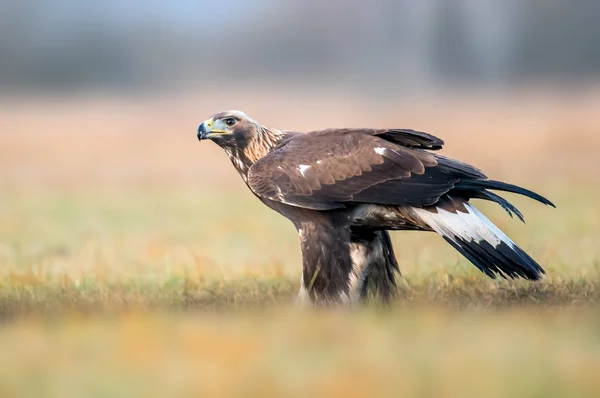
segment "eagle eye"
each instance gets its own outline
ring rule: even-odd
[[[235,125],[237,121],[235,118],[226,118],[225,120],[224,118],[224,123],[229,127],[231,127]]]

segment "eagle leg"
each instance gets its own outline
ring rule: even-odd
[[[393,249],[388,231],[384,230],[376,230],[352,227],[351,232],[350,254],[352,261],[352,269],[350,279],[350,297],[353,302],[366,299],[370,291],[385,305],[396,295],[396,283],[395,279],[396,273],[400,273],[399,267]]]
[[[303,268],[300,291],[297,303],[301,305],[307,295],[314,306],[332,306],[347,305],[351,304],[350,289],[350,279],[352,271],[352,261],[350,253],[350,229],[345,225],[337,225],[331,220],[326,217],[321,217],[317,220],[303,222],[297,226],[301,241]]]
[[[365,299],[370,291],[383,303],[388,303],[396,293],[395,275],[399,270],[388,231],[338,225],[324,217],[318,221],[302,222],[298,227],[301,243],[303,266],[300,289],[296,301],[296,307],[302,307],[309,305],[323,306],[336,305],[351,305]]]

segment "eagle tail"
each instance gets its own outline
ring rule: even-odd
[[[423,221],[427,223],[433,230],[441,235],[452,246],[476,266],[480,270],[488,276],[494,279],[499,275],[504,278],[508,277],[512,279],[520,277],[531,280],[539,280],[545,272],[539,264],[534,260],[470,203],[462,203],[463,208],[459,210],[449,211],[438,207],[436,213],[426,209],[418,209],[417,212]]]
[[[455,189],[460,191],[465,190],[469,191],[490,190],[495,190],[519,194],[530,198],[544,204],[552,207],[556,207],[550,200],[532,191],[515,185],[493,180],[481,180],[471,179],[469,180],[461,180],[456,184]]]

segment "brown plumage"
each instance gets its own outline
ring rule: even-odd
[[[210,139],[223,148],[247,185],[261,201],[290,220],[299,232],[303,259],[303,269],[299,301],[320,304],[352,303],[366,296],[370,289],[385,302],[395,293],[395,273],[399,271],[387,230],[412,230],[435,231],[483,272],[493,278],[497,276],[538,280],[544,272],[540,266],[469,203],[470,198],[483,199],[498,203],[510,214],[523,219],[522,214],[510,203],[489,190],[498,190],[521,194],[552,206],[551,202],[534,192],[512,185],[488,179],[481,171],[469,165],[431,152],[443,148],[443,140],[426,133],[404,129],[327,129],[304,134],[265,128],[240,111],[218,113],[199,126],[198,139]]]

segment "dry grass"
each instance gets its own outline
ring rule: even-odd
[[[406,103],[351,101],[347,95],[304,94],[283,100],[280,91],[256,94],[250,90],[226,97],[102,98],[20,100],[0,103],[0,310],[5,321],[0,330],[0,396],[252,396],[317,394],[331,396],[599,396],[600,356],[598,289],[600,274],[600,216],[596,205],[600,187],[600,117],[600,95],[595,91],[557,95],[520,93],[503,96],[449,97]],[[490,281],[433,234],[395,233],[393,238],[403,273],[397,301],[386,311],[370,306],[358,312],[298,313],[290,309],[300,269],[297,236],[287,221],[263,207],[245,188],[222,153],[214,145],[195,142],[195,126],[213,112],[230,108],[244,109],[255,118],[274,127],[303,130],[329,126],[393,126],[420,128],[445,138],[448,154],[476,164],[493,177],[525,185],[550,197],[559,207],[552,210],[522,198],[510,198],[526,214],[527,226],[509,218],[497,207],[481,205],[491,218],[546,268],[549,276],[541,283]]]

